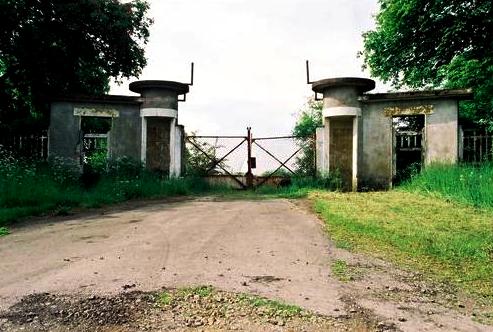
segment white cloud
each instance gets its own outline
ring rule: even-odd
[[[196,62],[196,78],[186,103],[180,104],[180,122],[186,126],[187,131],[198,130],[203,134],[242,134],[248,125],[253,127],[255,134],[261,135],[288,134],[296,120],[293,115],[311,94],[310,86],[306,85],[304,59],[311,59],[313,79],[342,76],[369,76],[361,71],[361,60],[356,57],[357,52],[362,49],[361,33],[373,27],[373,15],[377,9],[377,0],[212,0],[151,0],[151,15],[155,20],[147,49],[148,65],[139,79],[156,79],[189,82],[189,62]],[[127,82],[119,87],[113,87],[111,93],[129,94]]]

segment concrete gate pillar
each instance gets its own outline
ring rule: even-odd
[[[179,130],[178,125],[178,99],[180,95],[186,95],[189,91],[189,85],[183,83],[171,81],[157,81],[151,80],[133,82],[129,85],[130,90],[141,94],[142,102],[140,113],[142,124],[141,159],[148,169],[164,172],[169,172],[169,176],[179,176],[182,168],[182,134]]]
[[[343,189],[349,191],[356,191],[358,186],[357,180],[358,174],[358,155],[359,123],[361,116],[361,110],[360,103],[358,99],[364,92],[369,91],[375,88],[375,81],[368,79],[346,77],[348,78],[334,78],[317,81],[312,83],[312,90],[317,93],[323,94],[323,122],[324,120],[322,159],[324,164],[320,165],[322,170],[331,173],[336,172],[340,174],[343,182]]]

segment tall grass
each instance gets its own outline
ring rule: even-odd
[[[485,163],[477,166],[471,165],[447,165],[437,164],[428,166],[419,174],[415,176],[401,186],[400,188],[407,191],[421,192],[429,194],[434,194],[455,201],[472,205],[481,208],[493,208],[493,163]]]
[[[153,198],[188,195],[203,192],[209,190],[209,186],[201,179],[191,178],[176,178],[168,179],[123,162],[112,166],[107,173],[102,176],[89,186],[79,179],[79,175],[56,163],[48,164],[17,159],[0,148],[0,227],[14,222],[24,217],[46,213],[63,214],[75,207],[98,207],[139,198]]]

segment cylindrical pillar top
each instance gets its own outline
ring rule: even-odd
[[[312,84],[312,90],[318,93],[322,93],[324,98],[324,108],[326,109],[340,107],[359,107],[359,103],[358,99],[362,94],[375,88],[375,81],[370,79],[349,77],[343,77],[341,78],[333,78],[317,81]]]
[[[178,109],[178,96],[189,92],[189,86],[183,83],[171,81],[149,80],[139,81],[130,83],[129,88],[132,92],[140,93],[143,99],[143,103],[142,108],[153,108]]]

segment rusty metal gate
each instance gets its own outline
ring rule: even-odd
[[[285,136],[253,137],[251,128],[247,128],[247,136],[208,136],[186,135],[188,166],[187,173],[212,178],[226,178],[232,181],[241,189],[257,188],[268,183],[281,182],[289,177],[301,175],[297,162],[304,156],[304,147],[312,145],[315,147],[315,137]],[[312,161],[313,169],[315,169],[315,160]]]

